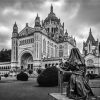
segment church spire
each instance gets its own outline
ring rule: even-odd
[[[90,35],[92,32],[90,27],[90,33],[89,31]]]
[[[89,35],[87,39],[86,44],[90,43],[89,42],[89,41],[93,43],[91,44],[95,44],[95,40],[92,34],[91,28],[90,27]]]
[[[50,12],[53,13],[53,7],[51,3],[51,7]]]
[[[37,19],[39,19],[38,12],[36,18]]]

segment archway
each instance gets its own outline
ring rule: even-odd
[[[21,57],[20,61],[21,59],[20,65],[22,70],[23,69],[29,69],[27,70],[32,69],[33,69],[33,59],[32,55],[28,52],[25,52]]]

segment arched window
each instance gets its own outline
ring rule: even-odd
[[[37,59],[38,57],[38,41],[37,43]]]
[[[52,34],[53,32],[53,27],[52,29]]]
[[[49,32],[49,27],[48,29],[48,34]]]
[[[43,52],[45,55],[46,51],[46,40],[44,38],[43,43]]]
[[[53,57],[53,47],[51,47],[51,57]]]
[[[63,46],[61,44],[59,47],[59,57],[63,57]]]
[[[47,51],[48,49],[47,53],[48,51],[47,55],[49,58],[50,52],[49,47],[50,49],[49,44],[49,40],[48,42],[48,47]]]
[[[90,47],[90,43],[89,45],[89,53],[91,49]]]
[[[55,44],[55,57],[57,57],[57,46]]]

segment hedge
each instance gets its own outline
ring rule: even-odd
[[[40,74],[37,78],[37,83],[38,81],[39,86],[57,86],[58,84],[58,69],[55,67],[49,67],[51,68],[47,68],[42,72]]]
[[[28,81],[28,75],[26,73],[22,72],[21,71],[18,75],[17,73],[17,80],[26,81]]]

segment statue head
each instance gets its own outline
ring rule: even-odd
[[[73,65],[76,64],[85,64],[85,61],[80,52],[78,48],[72,48],[71,51],[68,61],[70,63]]]

